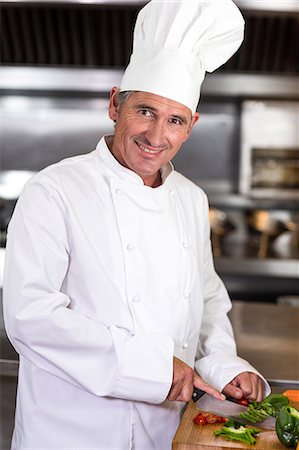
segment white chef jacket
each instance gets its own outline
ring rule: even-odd
[[[14,450],[32,449],[95,450],[170,450],[173,436],[178,425],[183,403],[165,401],[172,382],[173,354],[195,368],[205,380],[220,390],[239,373],[245,371],[257,372],[248,363],[237,357],[232,330],[227,316],[231,303],[222,282],[214,271],[209,238],[208,203],[202,190],[173,169],[170,163],[162,168],[163,184],[156,188],[145,186],[137,174],[119,164],[114,158],[102,137],[95,151],[88,154],[66,159],[41,171],[27,183],[19,200],[9,226],[4,281],[4,312],[8,336],[20,355],[19,378],[14,435],[12,446]]]

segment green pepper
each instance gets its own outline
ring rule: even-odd
[[[299,441],[299,411],[293,407],[289,406],[283,406],[279,412],[276,421],[276,433],[281,443],[287,447],[296,447]]]
[[[282,394],[271,394],[265,397],[263,401],[259,402],[254,401],[250,403],[245,412],[241,412],[240,415],[242,417],[253,423],[259,422],[270,416],[275,417],[277,416],[280,409],[284,406],[288,405],[289,401],[287,397]]]
[[[227,440],[239,441],[251,445],[255,445],[256,441],[255,435],[260,431],[260,429],[251,427],[249,428],[243,426],[233,421],[230,421],[223,426],[220,430],[215,430],[214,433],[215,436],[219,436],[224,438]]]
[[[268,405],[272,406],[275,410],[280,410],[283,406],[288,405],[289,402],[288,397],[282,394],[271,394],[266,397],[259,403],[257,404],[261,405],[262,409],[265,405],[269,406]]]

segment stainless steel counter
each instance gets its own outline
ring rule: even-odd
[[[266,378],[277,379],[294,380],[299,382],[299,308],[286,305],[281,305],[260,303],[240,302],[234,302],[230,316],[234,329],[239,355],[254,365]]]

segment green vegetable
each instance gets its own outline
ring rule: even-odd
[[[293,407],[289,406],[283,406],[279,412],[276,421],[276,433],[281,443],[287,447],[296,447],[299,441],[299,411]]]
[[[271,394],[262,401],[260,402],[253,401],[255,402],[250,403],[246,411],[239,414],[241,417],[253,423],[259,422],[265,419],[270,416],[277,417],[279,410],[284,406],[288,405],[289,401],[287,397],[281,394]]]
[[[257,442],[255,436],[260,430],[257,428],[250,427],[248,428],[243,426],[233,421],[229,421],[219,430],[214,431],[215,436],[220,436],[228,440],[233,440],[242,442],[248,444],[253,445]]]

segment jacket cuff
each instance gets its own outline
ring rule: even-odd
[[[133,335],[128,335],[125,339],[121,338],[123,343],[120,347],[119,342],[120,336],[124,334],[115,327],[111,327],[110,330],[114,341],[119,341],[115,348],[122,349],[118,356],[118,372],[115,377],[110,395],[114,397],[130,400],[147,402],[154,404],[160,404],[165,400],[168,394],[172,383],[173,371],[173,364],[174,344],[171,337],[153,333],[143,332],[138,332]]]
[[[270,386],[266,379],[249,363],[245,360],[237,356],[226,354],[225,355],[217,353],[218,354],[211,354],[198,360],[195,365],[196,370],[205,381],[220,391],[237,376],[243,372],[249,372],[257,374],[264,382],[265,392],[265,396],[270,394],[271,390]]]

